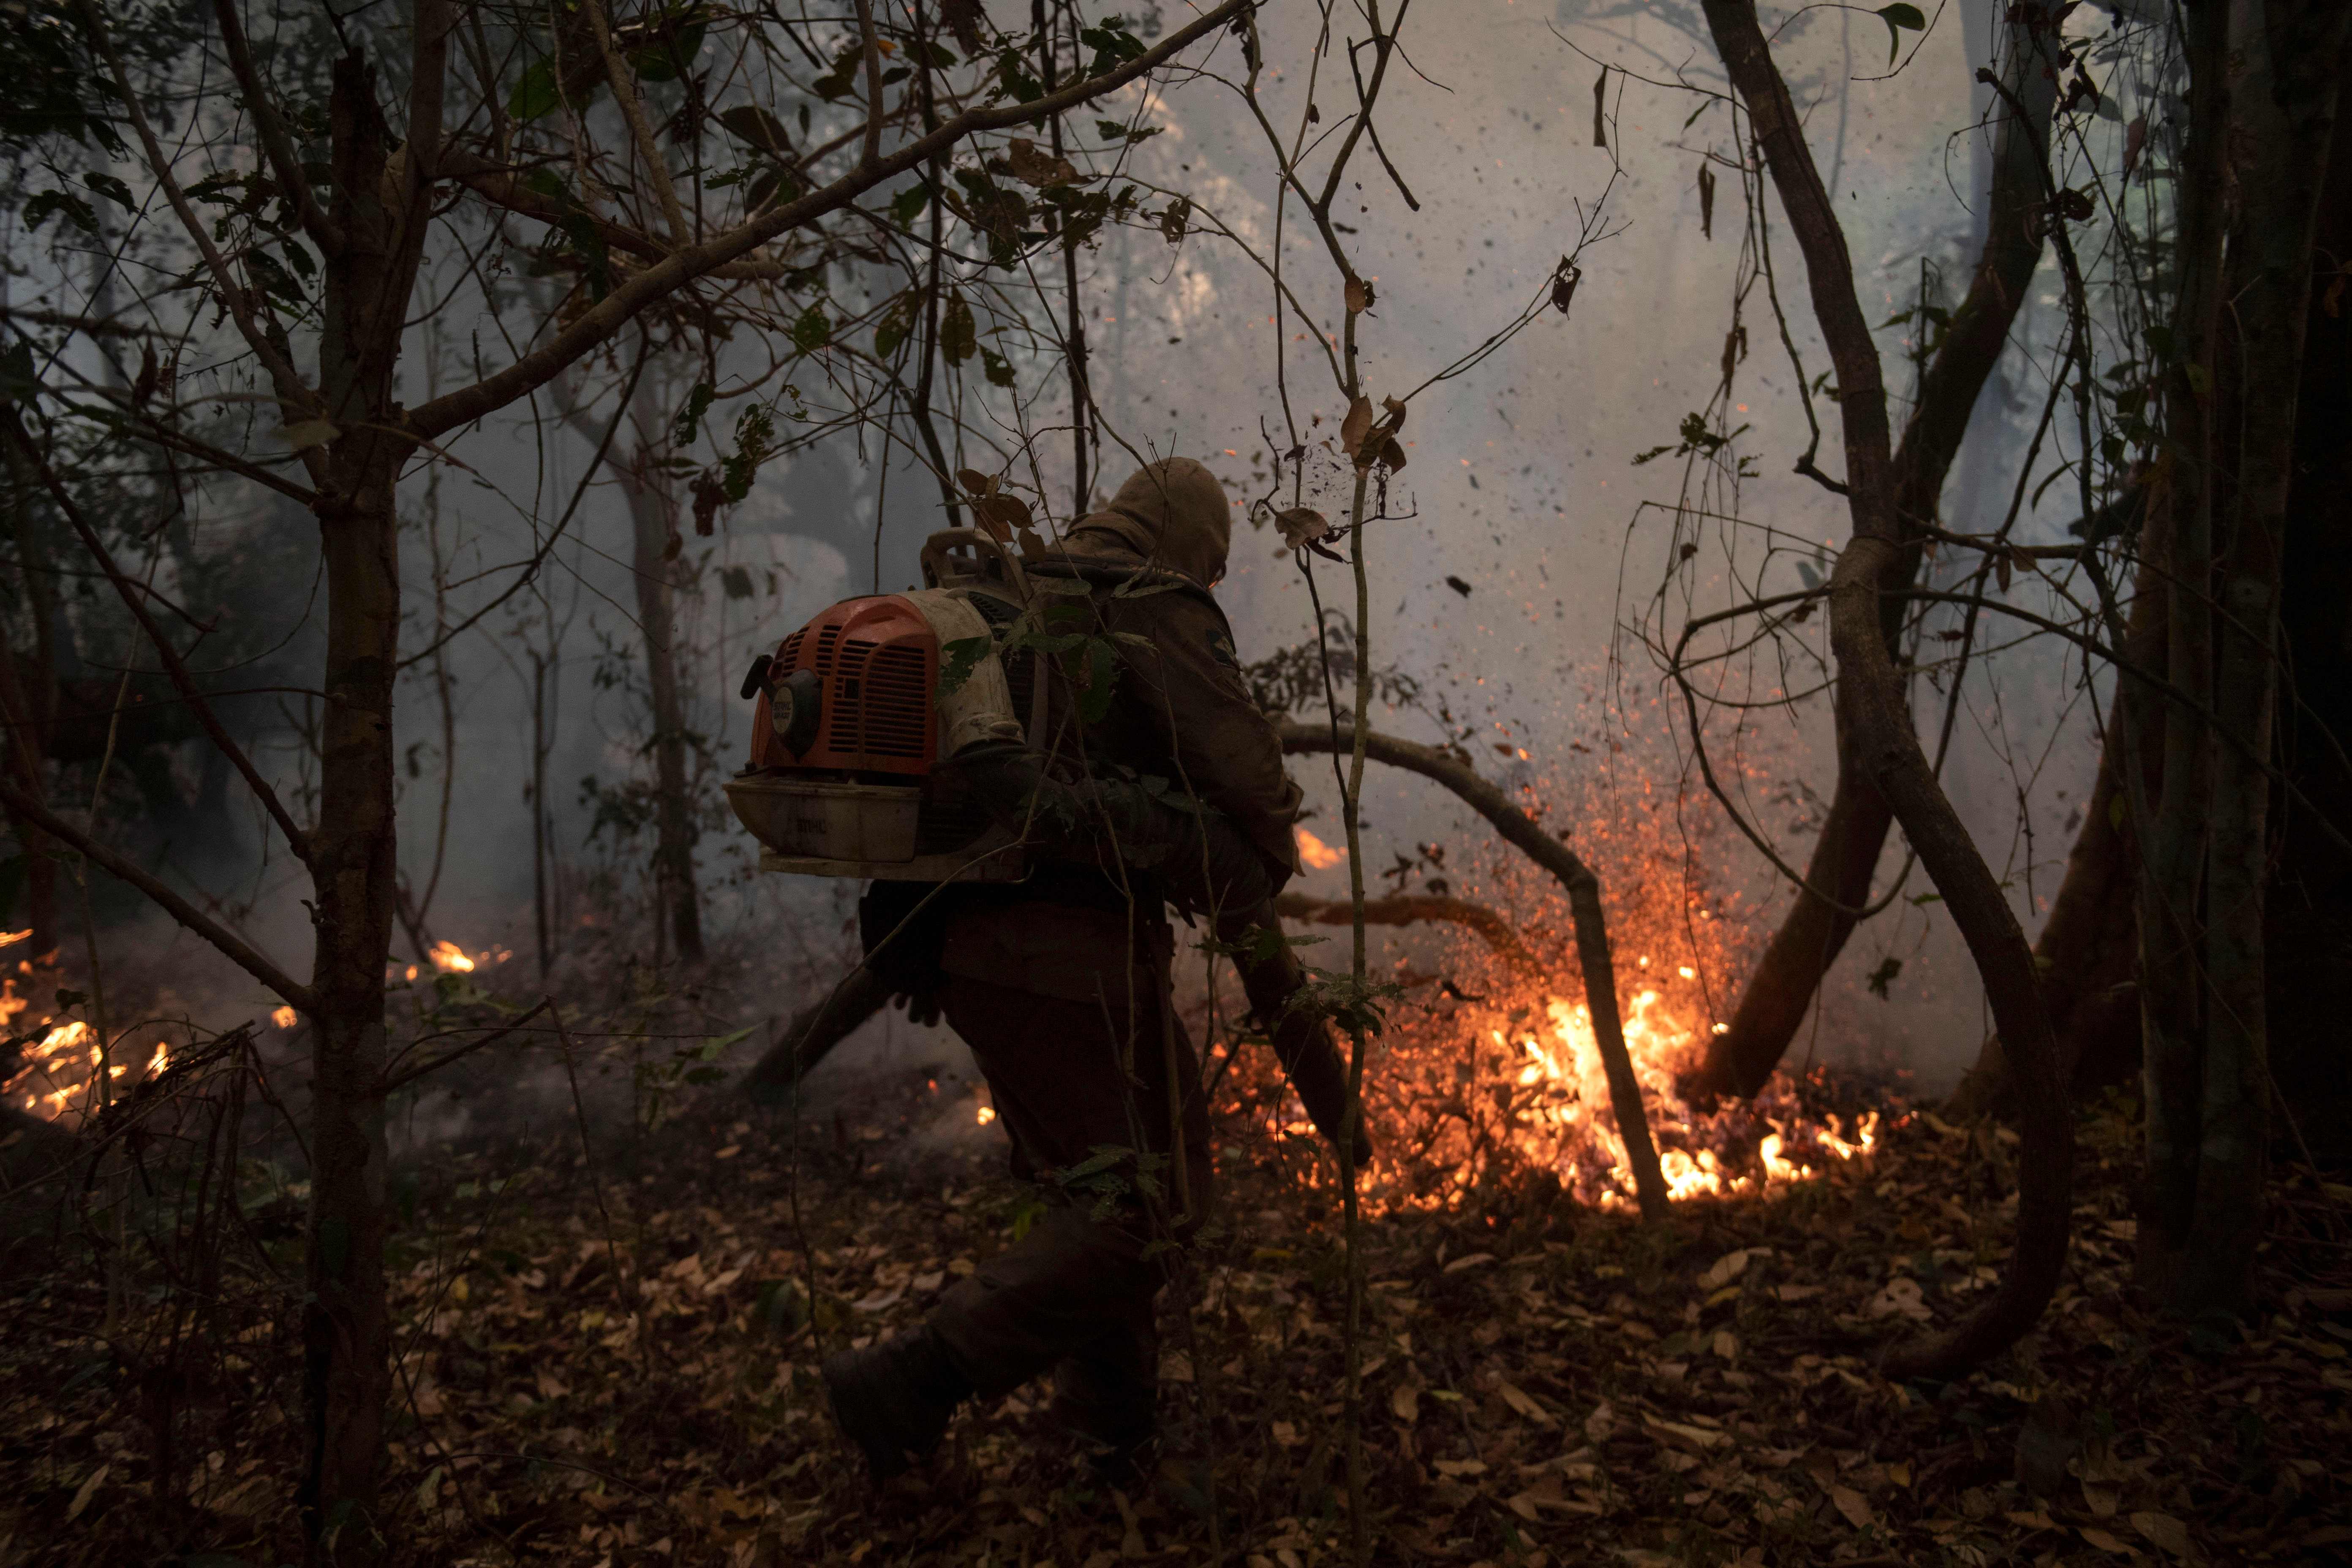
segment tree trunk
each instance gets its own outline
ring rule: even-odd
[[[2282,596],[2285,691],[2277,714],[2281,762],[2296,792],[2274,795],[2276,854],[2265,913],[2272,1068],[2291,1137],[2324,1159],[2352,1153],[2352,1087],[2344,1072],[2340,988],[2352,965],[2352,851],[2329,832],[2352,821],[2352,117],[2339,101],[2313,255],[2335,264],[2335,278],[2315,277],[2308,310]]]
[[[1896,551],[1878,614],[1890,660],[1895,658],[1906,602],[1899,596],[1916,578],[1921,556],[1917,529],[1937,520],[1944,481],[1967,433],[1979,394],[2002,353],[2043,250],[2039,215],[2044,198],[2042,153],[2056,96],[2058,77],[2045,64],[2055,25],[2044,5],[2031,3],[2015,7],[2008,31],[2007,85],[2028,112],[2003,118],[1998,133],[1988,234],[1977,273],[1921,383],[1919,398],[1891,465]],[[1774,1071],[1869,900],[1872,882],[1894,816],[1872,778],[1870,760],[1855,756],[1841,738],[1832,803],[1797,896],[1744,989],[1726,1033],[1712,1037],[1705,1061],[1685,1087],[1695,1096],[1753,1096]]]
[[[1784,81],[1773,64],[1753,5],[1742,0],[1706,0],[1704,12],[1731,81],[1747,110],[1805,258],[1810,294],[1837,374],[1853,536],[1832,572],[1829,597],[1841,752],[1853,759],[1901,823],[1969,950],[1997,1023],[2014,1053],[2025,1101],[2016,1250],[1990,1300],[1953,1331],[1892,1349],[1884,1363],[1891,1375],[1950,1377],[2006,1349],[2035,1321],[2055,1289],[2066,1255],[2070,1217],[2072,1124],[2029,948],[2000,889],[1939,786],[1913,727],[1904,683],[1885,634],[1891,604],[1909,584],[1905,558],[1913,552],[1901,520],[1880,361],[1857,296],[1850,254]]]
[[[638,445],[622,473],[633,526],[632,565],[645,656],[653,731],[650,744],[656,766],[656,847],[653,861],[656,909],[682,962],[698,964],[705,957],[694,854],[698,834],[692,816],[687,777],[688,734],[677,672],[675,604],[680,566],[670,547],[677,532],[676,500],[663,472],[655,467],[659,417],[652,406],[650,384],[641,381],[635,415]]]
[[[2254,1252],[2263,1237],[2271,1099],[2264,935],[2282,560],[2291,489],[2315,221],[2333,136],[2347,12],[2334,2],[2265,5],[2231,52],[2247,62],[2249,79],[2235,101],[2245,133],[2233,139],[2243,250],[2231,294],[2243,371],[2235,492],[2218,560],[2216,726],[2224,742],[2214,749],[2204,957],[2210,977],[2194,1195],[2187,1249],[2168,1304],[2184,1314],[2243,1313],[2252,1306]]]
[[[449,20],[444,6],[420,3],[406,168],[389,172],[390,133],[377,101],[375,75],[356,48],[334,61],[330,105],[333,219],[344,241],[325,260],[319,387],[325,417],[334,427],[318,512],[328,602],[318,823],[304,845],[313,884],[311,1190],[303,1322],[308,1451],[299,1500],[314,1561],[365,1564],[388,1548],[375,1510],[391,1373],[383,1249],[388,1230],[384,1102],[386,972],[394,929],[397,874],[393,710],[402,620],[394,484],[414,444],[401,434],[395,368],[428,205],[424,196],[438,140],[438,84]]]
[[[2140,828],[2142,859],[2137,900],[2143,1029],[2144,1162],[2137,1268],[2142,1285],[2167,1291],[2186,1244],[2194,1195],[2203,997],[2196,937],[2211,784],[2202,710],[2210,710],[2211,687],[2210,518],[2224,480],[2214,427],[2236,382],[2216,378],[2231,362],[2221,351],[2225,159],[2231,92],[2224,70],[2229,47],[2226,5],[2207,0],[2186,7],[2185,51],[2190,72],[2189,135],[2181,178],[2173,336],[2179,360],[2167,374],[2165,444],[2155,476],[2142,555],[2165,588],[2168,678],[2190,705],[2167,703],[2127,681],[2124,696],[2147,715],[2126,732],[2158,736],[2161,793]]]
[[[38,540],[37,497],[39,489],[25,456],[10,445],[6,451],[16,541],[26,612],[34,631],[34,656],[30,668],[20,663],[0,632],[0,682],[6,685],[7,711],[20,717],[8,737],[11,759],[32,795],[46,799],[49,740],[56,713],[55,601],[47,572],[34,564],[53,558]],[[57,900],[58,852],[51,838],[12,813],[9,818],[26,864],[26,883],[30,959],[38,963],[56,952],[59,941]]]

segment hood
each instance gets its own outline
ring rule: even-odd
[[[1174,458],[1153,462],[1129,478],[1115,494],[1108,510],[1082,518],[1067,533],[1067,546],[1076,553],[1130,552],[1156,565],[1174,570],[1207,588],[1224,574],[1232,529],[1231,504],[1219,480],[1203,464],[1189,458]]]

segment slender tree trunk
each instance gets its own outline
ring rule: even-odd
[[[34,631],[34,657],[30,669],[16,659],[14,647],[0,645],[0,679],[8,684],[8,710],[22,719],[7,738],[12,759],[31,795],[46,799],[48,744],[56,712],[55,607],[49,573],[35,563],[49,557],[38,542],[36,497],[39,489],[25,457],[11,444],[6,450],[16,542],[27,615]],[[12,814],[11,822],[26,863],[26,883],[30,957],[38,963],[58,948],[58,879],[59,851],[48,836]]]
[[[2167,671],[2188,703],[2167,703],[2128,682],[2124,695],[2148,715],[2130,731],[2159,737],[2161,793],[2143,827],[2138,909],[2143,1034],[2144,1169],[2137,1267],[2142,1285],[2167,1295],[2188,1243],[2196,1185],[2204,1006],[2198,928],[2212,784],[2204,720],[2211,697],[2210,518],[2226,479],[2218,467],[2217,414],[2231,399],[2221,345],[2226,144],[2231,96],[2225,70],[2229,49],[2227,6],[2223,0],[2205,0],[2187,6],[2186,48],[2190,72],[2190,130],[2181,178],[2173,336],[2179,360],[2167,374],[2165,446],[2156,468],[2144,553],[2166,592]]]
[[[2352,1149],[2352,1086],[2343,1069],[2340,987],[2352,967],[2352,851],[2330,833],[2352,824],[2352,115],[2339,100],[2313,256],[2336,273],[2313,279],[2297,412],[2297,448],[2282,575],[2283,690],[2277,718],[2280,760],[2295,791],[2273,795],[2275,858],[2265,912],[2272,1068],[2291,1138],[2325,1160]]]
[[[2204,954],[2210,984],[2201,1088],[2196,1188],[2187,1251],[2169,1303],[2183,1313],[2244,1312],[2252,1306],[2254,1253],[2263,1235],[2271,1097],[2266,1007],[2265,896],[2270,858],[2271,758],[2278,675],[2278,611],[2315,223],[2332,139],[2347,14],[2341,4],[2274,0],[2259,9],[2232,52],[2250,65],[2247,84],[2235,101],[2247,134],[2232,140],[2245,250],[2231,299],[2243,368],[2236,484],[2226,541],[2218,553],[2216,721],[2225,743],[2216,747]]]
[[[1918,527],[1936,521],[1946,477],[1965,438],[1979,395],[2001,354],[2044,247],[2039,222],[2043,193],[2042,153],[2056,96],[2058,76],[2046,65],[2056,23],[2050,8],[2030,0],[2014,8],[2008,32],[2007,84],[2028,113],[2003,117],[1997,137],[1987,237],[1975,277],[1921,383],[1920,395],[1891,464],[1895,551],[1885,596],[1877,610],[1889,659],[1896,658],[1905,605],[1899,593],[1916,580],[1921,558]],[[1873,760],[1853,753],[1841,726],[1835,782],[1830,806],[1799,892],[1743,991],[1726,1033],[1712,1037],[1706,1059],[1686,1088],[1696,1095],[1753,1096],[1774,1071],[1870,899],[1871,886],[1895,814],[1872,778]]]
[[[677,509],[668,483],[654,465],[658,416],[652,407],[649,384],[641,383],[636,423],[639,444],[622,474],[632,521],[632,566],[645,655],[653,731],[650,743],[656,765],[656,849],[653,860],[657,910],[681,962],[698,964],[705,957],[694,854],[698,834],[692,816],[687,775],[688,733],[677,673],[676,602],[680,567],[669,550],[677,531]]]
[[[299,1499],[315,1562],[369,1564],[388,1548],[375,1508],[391,1373],[386,1285],[385,976],[394,929],[397,879],[394,706],[402,620],[394,484],[415,445],[402,435],[395,374],[405,312],[421,253],[425,195],[439,142],[439,86],[451,16],[444,5],[419,0],[405,167],[391,167],[391,135],[378,103],[376,76],[356,47],[333,62],[329,110],[333,217],[343,242],[325,258],[319,386],[325,418],[334,426],[318,513],[328,602],[319,819],[303,846],[313,884],[311,1192],[302,1324],[308,1454]]]

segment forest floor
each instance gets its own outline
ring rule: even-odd
[[[2244,1337],[2151,1318],[2128,1291],[2135,1127],[2114,1109],[2084,1116],[2073,1266],[2042,1329],[1990,1369],[1945,1387],[1888,1384],[1872,1367],[1888,1340],[1965,1312],[2002,1256],[2005,1135],[1891,1116],[1875,1153],[1798,1187],[1683,1205],[1662,1228],[1524,1193],[1478,1194],[1471,1212],[1370,1217],[1362,1441],[1375,1562],[1457,1564],[1961,1564],[2352,1561],[2352,1294],[2344,1187],[2283,1175],[2259,1326]],[[506,1146],[440,1163],[419,1190],[394,1251],[400,1384],[384,1513],[402,1562],[439,1564],[974,1564],[1099,1568],[1131,1561],[1300,1568],[1347,1561],[1342,1272],[1332,1196],[1253,1156],[1231,1165],[1186,1308],[1165,1301],[1167,1458],[1154,1485],[1105,1489],[1026,1395],[964,1413],[929,1468],[876,1492],[833,1434],[814,1371],[805,1282],[827,1345],[911,1324],[943,1285],[1004,1244],[1027,1197],[993,1155],[921,1152],[911,1110],[880,1102],[795,1142],[785,1121],[717,1103],[671,1127],[632,1179]],[[272,1565],[295,1555],[289,1479],[298,1468],[293,1312],[256,1306],[217,1376],[140,1377],[100,1340],[103,1293],[66,1274],[9,1285],[0,1374],[0,1562]],[[159,1507],[149,1414],[164,1396],[182,1400],[173,1501]],[[255,1213],[263,1247],[293,1258],[296,1205]]]

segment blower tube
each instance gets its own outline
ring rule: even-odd
[[[1108,868],[1120,865],[1151,874],[1168,900],[1188,916],[1211,915],[1218,942],[1236,950],[1235,962],[1252,1013],[1272,1040],[1276,1055],[1316,1128],[1337,1144],[1346,1121],[1347,1068],[1327,1020],[1289,1005],[1307,980],[1303,964],[1286,944],[1254,962],[1246,934],[1255,927],[1281,932],[1273,900],[1286,877],[1220,813],[1185,795],[1137,780],[1091,777],[1071,782],[1051,776],[1037,751],[1006,741],[967,746],[940,770],[947,787],[964,791],[991,818],[1017,834],[1041,857]],[[1353,1139],[1355,1164],[1360,1171],[1372,1158],[1372,1145],[1360,1118]]]

